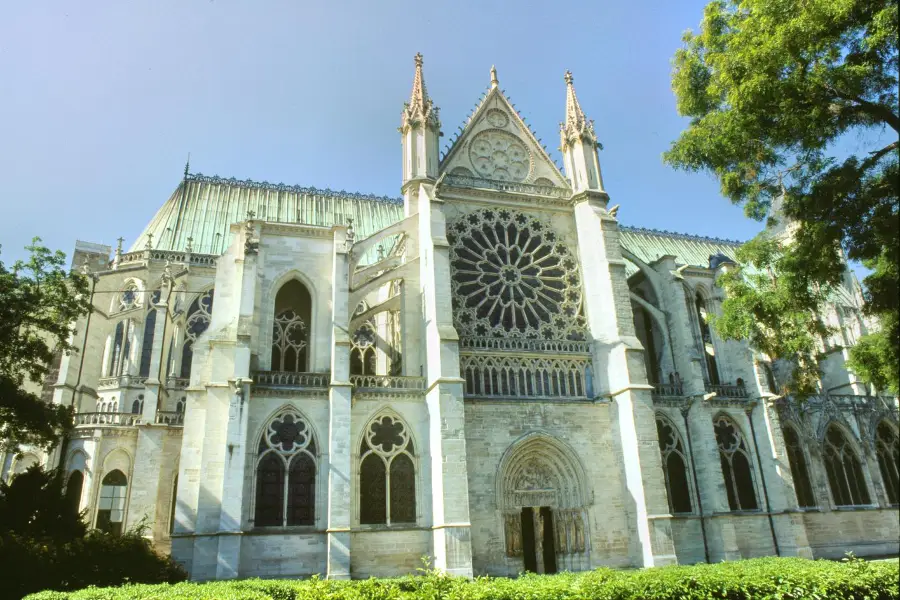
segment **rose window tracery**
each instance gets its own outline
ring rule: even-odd
[[[585,327],[582,305],[581,279],[576,259],[555,231],[538,218],[506,209],[484,209],[463,216],[447,228],[451,244],[451,262],[455,324],[461,335],[475,337],[517,337],[531,339],[583,340]]]
[[[504,181],[523,182],[531,172],[533,165],[532,158],[527,148],[515,135],[499,129],[489,129],[476,135],[469,148],[469,158],[479,176],[489,179]]]

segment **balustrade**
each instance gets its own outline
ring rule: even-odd
[[[714,384],[706,382],[705,387],[706,391],[710,393],[715,393],[717,396],[725,398],[744,399],[748,398],[748,394],[744,385],[722,384]]]
[[[421,377],[391,376],[387,375],[350,375],[350,381],[353,387],[358,390],[374,391],[385,390],[416,390],[423,391],[425,388],[425,378]]]
[[[142,421],[142,414],[108,412],[87,412],[75,414],[74,419],[75,427],[115,426],[126,427],[140,425]]]
[[[163,424],[180,427],[184,425],[184,413],[177,411],[165,411],[157,410],[155,420],[156,424]]]
[[[683,387],[683,383],[673,383],[669,384],[657,384],[653,386],[652,396],[661,398],[672,397],[676,398],[684,396]]]
[[[330,373],[311,373],[295,372],[273,371],[260,371],[253,374],[253,381],[255,385],[266,387],[285,387],[308,388],[327,388],[330,383]]]

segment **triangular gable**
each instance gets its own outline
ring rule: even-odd
[[[559,187],[569,187],[568,182],[535,137],[521,117],[498,87],[492,87],[467,123],[465,128],[440,164],[440,173],[504,181]]]

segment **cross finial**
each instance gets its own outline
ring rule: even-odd
[[[145,249],[149,250],[152,249],[152,242],[153,234],[148,232],[147,237],[147,241],[145,247]]]
[[[193,250],[193,238],[194,237],[190,236],[186,239],[186,246],[185,248],[186,252],[192,252]]]
[[[567,85],[572,85],[573,83],[573,76],[571,72],[572,71],[567,70],[564,75],[564,78]]]
[[[255,211],[251,210],[248,210],[247,213],[246,218],[247,216],[247,220],[252,220],[255,216]]]
[[[124,237],[120,237],[118,238],[117,239],[117,246],[116,251],[119,255],[120,254],[122,250],[122,246],[124,241]]]
[[[184,170],[184,177],[187,178],[189,171],[190,157],[190,153],[188,153],[188,155]]]
[[[491,70],[491,88],[497,88],[499,84],[496,67],[492,65]]]
[[[414,58],[416,68],[417,67],[421,67],[423,64],[423,55],[419,52],[417,52]]]

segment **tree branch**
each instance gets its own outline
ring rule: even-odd
[[[878,150],[870,153],[870,156],[860,164],[859,171],[862,172],[869,169],[875,164],[884,156],[890,152],[900,147],[900,141],[896,141]]]
[[[838,97],[845,100],[856,103],[854,108],[879,120],[889,125],[900,134],[900,117],[886,106],[870,102],[863,98],[851,94],[847,94],[830,85],[826,84],[825,87]]]

